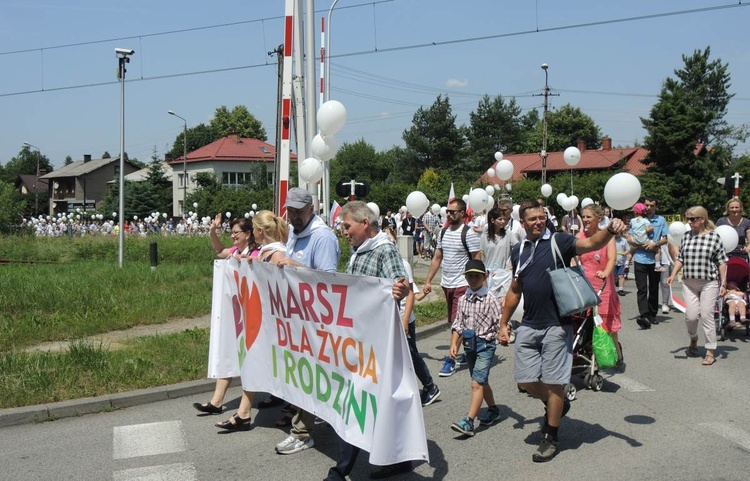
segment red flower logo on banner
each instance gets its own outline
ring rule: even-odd
[[[248,351],[256,339],[260,331],[262,320],[262,308],[260,295],[256,285],[252,282],[252,291],[250,288],[246,277],[239,278],[239,272],[235,271],[234,276],[238,290],[238,294],[232,297],[232,303],[234,316],[236,336],[240,336],[244,326],[245,336],[245,347]]]

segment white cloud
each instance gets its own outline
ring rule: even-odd
[[[463,80],[455,79],[448,79],[446,82],[446,86],[451,87],[458,88],[462,88],[467,86],[468,84],[468,79]]]

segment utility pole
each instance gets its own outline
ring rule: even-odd
[[[543,130],[542,149],[540,153],[542,161],[542,185],[547,184],[546,169],[546,163],[548,154],[547,149],[547,114],[549,107],[548,100],[549,96],[556,96],[560,94],[551,94],[548,84],[548,64],[544,63],[541,66],[545,73],[545,85],[543,94],[544,98],[543,111]]]

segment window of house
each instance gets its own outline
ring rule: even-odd
[[[251,182],[255,179],[253,173],[247,172],[223,172],[222,177],[222,184],[229,186],[241,186]]]

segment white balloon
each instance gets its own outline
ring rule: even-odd
[[[431,206],[431,211],[433,215],[438,215],[440,212],[441,208],[439,204],[436,203]]]
[[[669,234],[670,234],[677,239],[681,239],[682,236],[687,232],[688,228],[685,224],[679,221],[673,221],[669,226]]]
[[[134,220],[138,220],[138,216],[136,215],[134,215],[133,218]],[[76,218],[79,218],[79,216],[76,216]]]
[[[563,205],[561,205],[564,211],[568,212],[572,210],[573,208],[573,202],[571,198],[569,197],[565,197]]]
[[[478,188],[476,189],[472,189],[469,195],[468,203],[472,210],[478,213],[487,208],[488,204],[488,197],[487,193],[484,189]]]
[[[680,246],[681,242],[681,237],[679,238],[677,238],[670,233],[669,234],[668,232],[667,237],[669,243],[678,247]]]
[[[564,161],[570,166],[574,166],[578,164],[581,158],[581,154],[580,150],[576,147],[570,147],[567,148],[564,152]]]
[[[299,166],[299,177],[307,183],[313,184],[318,182],[323,177],[324,171],[324,164],[319,160],[311,157],[304,160]]]
[[[347,115],[346,109],[341,102],[334,100],[330,100],[322,104],[317,113],[317,119],[318,127],[323,135],[332,135],[339,131],[345,124]]]
[[[248,212],[247,211],[244,215],[244,216],[246,219],[250,217],[250,213]]]
[[[468,204],[469,199],[469,195],[468,194],[464,194],[466,195],[463,195],[462,199],[464,202]]]
[[[429,206],[429,201],[427,197],[423,192],[419,191],[415,191],[410,193],[407,197],[406,201],[406,205],[409,212],[415,217],[420,217],[426,211]]]
[[[549,184],[545,184],[541,186],[541,191],[542,195],[546,198],[550,196],[552,194],[553,190],[552,186]]]
[[[194,208],[197,208],[198,206],[198,202],[194,202],[193,205]]]
[[[506,183],[505,186],[506,191],[509,191],[509,193],[512,189],[512,184],[510,183]]]
[[[520,205],[516,204],[512,207],[511,217],[517,221],[521,220],[520,219]]]
[[[117,212],[113,212],[112,215],[113,219],[115,217],[117,217]]]
[[[616,210],[626,210],[632,207],[638,200],[641,194],[641,186],[640,182],[633,174],[622,172],[611,177],[607,182],[604,189],[604,198],[607,205]]]
[[[376,203],[372,202],[369,202],[366,204],[370,210],[374,213],[376,217],[379,217],[380,215],[380,211],[379,207]]]
[[[566,194],[562,192],[557,195],[556,200],[559,205],[565,210],[569,210],[565,208],[567,204],[567,200],[568,198]]]
[[[594,202],[591,198],[585,197],[580,203],[581,207],[583,208],[594,203]]]
[[[253,210],[257,210],[257,204],[253,203],[251,207]]]
[[[488,168],[486,174],[487,172],[487,176],[490,178],[494,177],[496,172],[495,173],[495,169],[491,168]]]
[[[338,148],[336,139],[334,135],[328,135],[324,137],[320,134],[317,134],[313,139],[311,143],[311,150],[313,157],[323,161],[328,161],[334,157]]]
[[[255,213],[254,209],[253,211],[252,209],[249,213],[251,217],[254,217]]]
[[[514,170],[513,165],[511,161],[507,159],[503,159],[497,163],[496,168],[496,173],[498,177],[502,180],[507,180],[511,178],[513,174]]]
[[[408,209],[407,206],[403,205],[399,210],[403,213],[407,212]]]
[[[440,208],[440,214],[441,216],[445,216],[447,213],[447,207],[444,206]]]
[[[490,197],[494,195],[495,191],[494,187],[490,185],[489,185],[485,187],[485,190],[488,196],[490,196]]]
[[[163,212],[162,217],[166,219],[168,215],[166,214],[168,213],[164,213]]]
[[[503,156],[502,152],[498,151],[499,152],[495,152],[494,156],[496,161],[500,162],[503,158]]]
[[[734,228],[728,225],[723,225],[716,228],[715,231],[721,238],[724,245],[725,252],[730,252],[736,248],[738,244],[739,240],[738,234]]]
[[[490,196],[488,198],[488,205],[487,209],[488,211],[492,209],[495,203],[494,197]]]
[[[231,218],[231,212],[229,211],[228,210],[225,214],[226,218],[229,219]]]
[[[569,196],[571,197],[568,197],[570,207],[566,210],[572,210],[578,207],[579,203],[579,200],[577,196],[573,195]]]
[[[495,191],[499,191],[500,189],[500,188],[499,184],[495,183],[497,184],[493,184],[493,186],[495,190]]]

